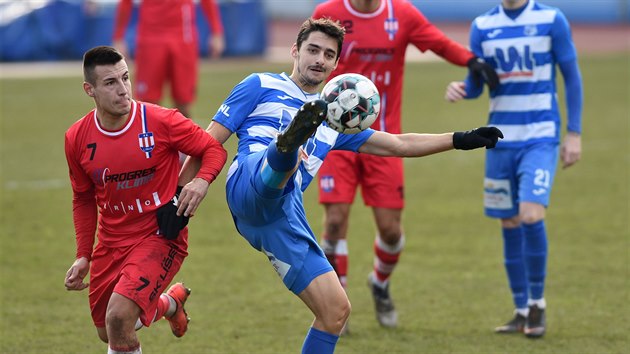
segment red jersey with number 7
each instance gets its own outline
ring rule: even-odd
[[[197,176],[211,182],[222,169],[227,154],[221,145],[195,123],[174,109],[167,109],[156,105],[132,101],[132,108],[125,126],[117,131],[109,131],[101,127],[97,118],[99,112],[94,110],[71,126],[65,135],[65,150],[74,197],[73,213],[77,238],[78,255],[90,258],[96,226],[95,204],[98,208],[98,241],[109,247],[122,247],[135,243],[141,238],[156,233],[158,229],[155,210],[171,200],[175,193],[179,170],[179,151],[202,158],[202,169]]]

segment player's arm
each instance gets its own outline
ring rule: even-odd
[[[491,90],[495,89],[499,83],[499,79],[493,67],[483,61],[479,55],[470,51],[460,44],[446,36],[443,32],[425,18],[423,14],[412,5],[408,4],[410,14],[415,23],[411,28],[413,28],[410,35],[410,39],[413,44],[422,51],[430,50],[439,56],[451,63],[460,66],[467,66],[472,74],[487,84]]]
[[[213,0],[201,0],[201,7],[210,26],[211,32],[208,43],[210,56],[214,58],[221,56],[225,48],[224,30],[221,18],[218,4]]]
[[[74,146],[66,135],[65,150],[73,192],[72,209],[76,241],[76,258],[66,274],[64,281],[65,286],[67,290],[83,290],[89,285],[83,281],[89,271],[89,263],[91,260],[97,223],[97,208],[94,188],[88,176],[86,176],[76,157],[79,156],[74,150]]]
[[[133,8],[133,4],[132,0],[121,0],[118,5],[116,9],[113,38],[112,37],[113,46],[118,50],[126,57],[128,56],[128,49],[124,39],[125,34],[128,26],[130,22]]]
[[[377,131],[359,148],[358,152],[382,156],[415,157],[421,157],[454,149],[469,150],[483,147],[490,148],[494,148],[499,138],[503,137],[501,131],[495,127],[482,127],[464,132],[447,133],[439,134],[420,134],[416,133],[396,134],[392,134],[385,132]]]
[[[186,159],[179,176],[178,186],[183,186],[182,190],[179,196],[179,205],[177,215],[181,215],[188,216],[193,215],[201,202],[205,198],[210,183],[206,179],[197,177],[203,165],[203,160],[198,157],[190,156]],[[221,145],[227,141],[232,132],[219,123],[212,121],[206,131],[211,137]],[[224,156],[224,163],[227,156],[227,152]]]
[[[569,167],[576,163],[581,157],[581,130],[583,95],[582,81],[577,59],[577,52],[571,37],[571,33],[568,21],[560,11],[554,21],[552,29],[552,47],[553,55],[557,60],[560,71],[562,73],[565,89],[565,99],[567,110],[567,132],[561,146],[560,152],[563,168]]]
[[[466,81],[454,81],[448,84],[445,93],[445,99],[450,102],[457,102],[464,99],[473,99],[479,97],[483,91],[483,78],[479,78],[478,75],[474,74],[473,70],[470,70],[465,80]],[[482,54],[479,31],[477,29],[474,22],[472,23],[470,33],[470,39],[471,47],[476,55],[482,56]],[[498,75],[497,77],[497,85],[498,83]]]

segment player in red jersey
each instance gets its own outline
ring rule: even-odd
[[[424,17],[421,12],[406,0],[330,0],[317,6],[313,18],[327,17],[339,21],[346,29],[344,44],[338,66],[330,77],[349,72],[359,73],[371,79],[376,85],[381,96],[381,114],[371,128],[396,134],[401,133],[401,104],[406,47],[411,44],[424,52],[429,50],[455,65],[469,67],[475,76],[486,81],[492,88],[498,84],[498,78],[492,68],[475,57],[473,53],[447,37]],[[375,259],[373,272],[369,276],[369,284],[374,298],[377,318],[380,324],[386,327],[396,327],[397,315],[389,293],[389,278],[397,263],[404,244],[401,216],[404,205],[403,186],[403,159],[396,157],[381,157],[350,152],[334,151],[328,155],[319,172],[319,202],[325,206],[324,233],[320,243],[345,289],[348,266],[347,236],[348,220],[356,189],[360,185],[365,204],[372,207],[378,231],[374,244]]]
[[[171,93],[176,108],[187,117],[191,115],[190,107],[195,98],[198,73],[198,59],[199,55],[195,5],[193,0],[142,0],[139,5],[135,59],[135,92],[138,99],[148,102],[158,103],[162,97],[162,90],[165,83],[169,80]],[[212,34],[209,40],[209,50],[211,57],[216,58],[222,54],[225,46],[221,19],[218,7],[214,0],[200,0],[201,7],[211,27]],[[114,44],[124,55],[128,54],[124,40],[124,36],[132,14],[133,0],[121,0],[117,9],[113,40]]]
[[[66,290],[83,290],[89,286],[89,300],[92,316],[99,338],[109,344],[109,353],[141,353],[140,345],[134,329],[148,325],[164,316],[169,320],[173,333],[180,338],[187,329],[188,319],[183,307],[190,292],[180,283],[173,284],[167,294],[162,294],[180,268],[187,253],[187,218],[175,214],[177,202],[176,192],[179,167],[179,151],[201,158],[203,166],[194,179],[196,183],[211,183],[220,172],[226,160],[227,155],[221,144],[192,121],[175,110],[133,100],[128,68],[123,56],[112,47],[100,46],[87,51],[83,57],[84,91],[94,99],[96,108],[70,127],[65,136],[65,150],[73,193],[73,214],[77,246],[76,259],[65,276]],[[190,191],[187,198],[202,198],[206,195],[192,195]],[[82,282],[89,270],[90,276],[89,284]],[[98,242],[94,248],[96,230]],[[195,210],[186,210],[187,216]]]

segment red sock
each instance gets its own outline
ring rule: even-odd
[[[383,283],[386,282],[393,272],[397,264],[404,245],[404,236],[401,237],[397,244],[393,245],[389,245],[385,243],[377,236],[374,243],[374,251],[375,255],[374,260],[374,272],[378,281]]]
[[[164,315],[168,310],[170,306],[170,301],[167,295],[165,294],[161,294],[158,301],[158,304],[155,317],[154,322],[157,321],[163,317]]]

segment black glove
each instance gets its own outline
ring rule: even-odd
[[[157,209],[156,214],[159,229],[159,233],[167,239],[172,240],[177,238],[181,230],[188,224],[189,218],[183,215],[179,216],[176,214],[178,207],[178,199],[183,187],[178,186],[174,197],[169,202]]]
[[[487,149],[494,148],[499,138],[503,138],[503,134],[497,127],[482,127],[464,132],[455,132],[453,136],[453,145],[455,149],[464,150],[469,150],[484,147]]]
[[[490,90],[493,90],[498,87],[499,83],[499,78],[495,70],[492,66],[488,64],[482,59],[478,57],[473,57],[466,63],[471,73],[471,76],[475,85],[479,86],[483,84],[483,82],[487,83]]]

